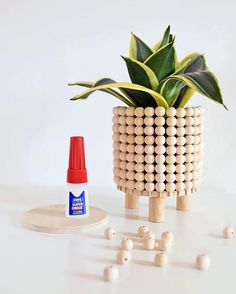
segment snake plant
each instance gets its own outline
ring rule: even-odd
[[[178,61],[174,44],[175,39],[170,32],[170,26],[167,27],[161,40],[155,46],[151,47],[145,44],[142,40],[132,33],[131,38],[129,52],[129,57],[122,57],[127,67],[131,81],[131,83],[123,82],[117,82],[109,78],[104,78],[100,79],[94,83],[82,81],[68,84],[71,86],[75,85],[90,88],[80,94],[74,96],[71,100],[85,99],[91,94],[97,90],[101,90],[114,96],[122,101],[129,106],[153,107],[162,106],[166,108],[171,107],[184,107],[195,92],[198,92],[225,107],[217,80],[214,74],[208,68],[203,54],[195,52],[190,54],[180,61]]]

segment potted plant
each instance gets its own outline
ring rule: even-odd
[[[177,196],[177,210],[190,210],[191,193],[195,192],[201,180],[201,169],[203,130],[203,107],[185,107],[194,93],[198,92],[215,102],[224,106],[220,89],[216,77],[208,68],[203,54],[195,52],[188,55],[183,60],[178,61],[174,44],[175,38],[170,32],[170,26],[167,27],[161,40],[152,48],[147,45],[135,35],[131,34],[129,57],[122,57],[126,64],[132,83],[122,82],[117,82],[109,78],[103,78],[95,82],[77,82],[68,84],[71,86],[75,85],[90,88],[82,93],[74,96],[71,100],[86,99],[89,95],[98,90],[111,94],[128,106],[114,107],[113,130],[114,179],[118,189],[125,192],[126,208],[137,208],[139,196],[149,196],[149,220],[153,222],[160,222],[164,220],[164,200],[166,196]]]

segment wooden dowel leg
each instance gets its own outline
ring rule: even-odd
[[[139,196],[130,194],[128,194],[126,192],[125,197],[125,208],[133,209],[138,208],[139,204]]]
[[[191,195],[187,195],[183,196],[177,196],[176,199],[176,209],[182,211],[187,211],[191,210]]]
[[[162,222],[164,221],[165,213],[165,199],[160,197],[150,197],[149,200],[149,221],[154,222]]]

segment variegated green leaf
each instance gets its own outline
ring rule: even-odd
[[[138,84],[151,89],[156,90],[158,86],[158,81],[154,72],[147,66],[143,63],[139,62],[140,61],[130,59],[125,57],[121,57],[125,60],[126,64],[130,77],[131,81],[136,84]]]
[[[168,26],[164,33],[164,35],[161,42],[160,47],[161,48],[170,43],[170,26]]]
[[[130,58],[136,60],[141,61],[139,62],[144,62],[149,56],[153,54],[153,52],[142,40],[132,33],[131,36],[129,51]]]

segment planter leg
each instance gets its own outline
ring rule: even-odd
[[[149,200],[149,221],[152,222],[162,222],[164,221],[165,213],[165,199],[160,197],[150,197]]]
[[[187,211],[191,210],[191,195],[187,195],[183,196],[177,196],[176,199],[176,209],[182,211]]]
[[[138,208],[139,204],[139,196],[130,194],[128,194],[126,192],[125,197],[125,208],[133,209]]]

